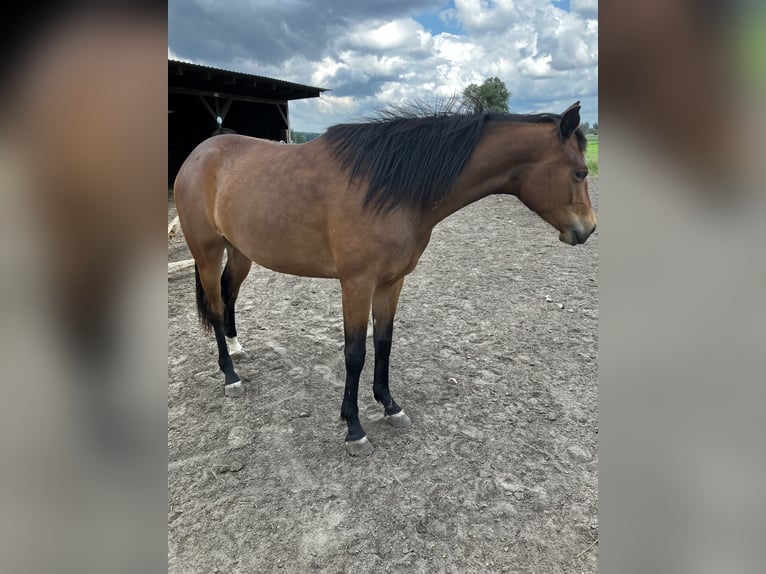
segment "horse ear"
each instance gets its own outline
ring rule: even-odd
[[[564,140],[568,139],[574,132],[580,124],[580,116],[579,112],[580,108],[580,103],[578,100],[566,110],[561,116],[559,124],[559,132]]]

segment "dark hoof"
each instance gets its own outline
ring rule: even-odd
[[[234,398],[243,396],[245,393],[245,387],[241,381],[236,381],[236,382],[224,386],[225,396]]]
[[[374,447],[366,436],[361,439],[354,441],[346,441],[345,444],[348,454],[352,456],[366,456],[371,455],[374,451]]]
[[[410,428],[412,423],[410,418],[406,414],[403,410],[402,410],[397,413],[393,415],[385,415],[385,419],[392,427],[402,429]]]

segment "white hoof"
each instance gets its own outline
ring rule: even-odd
[[[226,385],[224,387],[225,396],[234,398],[243,396],[245,393],[245,387],[241,381],[237,381],[237,382]]]
[[[401,411],[393,415],[385,415],[386,421],[393,427],[402,429],[409,428],[412,424],[410,419],[402,409]]]
[[[366,456],[372,454],[374,451],[374,447],[366,436],[356,441],[346,441],[345,444],[348,454],[352,456]]]

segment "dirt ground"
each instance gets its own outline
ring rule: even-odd
[[[558,241],[558,233],[513,198],[497,196],[473,204],[439,224],[417,268],[405,281],[395,326],[391,366],[391,393],[414,421],[408,431],[389,428],[372,396],[372,341],[360,385],[360,417],[376,452],[368,458],[351,458],[344,449],[345,424],[339,418],[344,382],[340,289],[337,281],[286,276],[254,266],[238,299],[238,337],[250,355],[236,365],[248,391],[241,399],[224,398],[213,336],[204,334],[197,325],[192,268],[168,275],[168,571],[173,573],[354,572],[448,572],[576,573],[597,571],[598,527],[597,283],[598,233],[583,246],[571,247]],[[169,242],[169,261],[189,258],[181,232]],[[590,179],[591,198],[597,211],[598,179]]]

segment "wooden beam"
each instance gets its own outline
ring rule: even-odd
[[[225,120],[227,114],[230,108],[232,103],[232,99],[227,99],[225,103],[221,114],[222,120]]]
[[[244,101],[248,102],[272,104],[277,103],[286,104],[288,100],[281,100],[261,98],[215,91],[211,90],[203,90],[188,88],[169,86],[167,91],[170,93],[182,94],[183,95],[217,97],[238,101]]]
[[[215,112],[206,100],[202,95],[199,95],[198,97],[205,107],[209,112],[214,119],[216,118],[216,114]]]
[[[281,115],[284,121],[285,125],[289,128],[289,121],[283,109],[281,104],[277,103],[278,104],[275,104]]]

